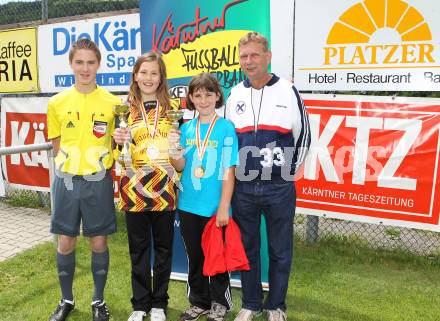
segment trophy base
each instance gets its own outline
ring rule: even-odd
[[[131,164],[132,162],[132,160],[129,154],[123,155],[122,154],[118,157],[118,161],[121,163],[126,164]]]
[[[183,147],[179,147],[175,148],[170,148],[168,151],[169,156],[174,159],[180,159],[183,155],[183,151],[184,151]]]

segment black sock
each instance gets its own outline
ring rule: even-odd
[[[70,253],[65,255],[57,252],[56,258],[58,274],[63,299],[73,301],[73,295],[72,288],[75,269],[75,250]]]
[[[109,263],[109,252],[107,248],[105,252],[100,253],[92,251],[92,255],[91,266],[93,277],[94,283],[94,287],[93,302],[98,300],[103,301],[104,297],[104,290],[107,278]]]

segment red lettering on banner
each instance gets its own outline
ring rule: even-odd
[[[35,151],[30,153],[15,154],[6,156],[6,168],[8,175],[8,181],[14,184],[49,187],[48,168],[48,162],[47,151]],[[18,113],[6,112],[5,146],[13,146],[45,143],[47,140],[46,115],[39,113]]]
[[[403,135],[397,143],[397,147],[390,156],[382,168],[375,167],[377,175],[369,177],[370,180],[377,180],[377,186],[409,190],[416,190],[417,179],[400,177],[394,176],[397,170],[407,155],[409,150],[416,140],[421,131],[422,121],[416,119],[412,120],[395,118],[365,117],[351,116],[331,116],[321,133],[318,132],[319,128],[312,125],[315,124],[320,124],[320,114],[310,114],[312,128],[315,132],[316,141],[314,145],[320,147],[311,149],[304,175],[305,179],[316,179],[317,173],[317,168],[316,163],[319,161],[326,180],[332,182],[338,183],[343,182],[342,172],[337,173],[328,146],[336,133],[345,121],[345,128],[356,128],[355,133],[354,145],[346,150],[352,154],[351,166],[345,168],[352,172],[352,184],[364,185],[366,180],[366,169],[368,160],[375,162],[374,165],[380,164],[373,160],[370,149],[373,148],[373,151],[378,152],[378,146],[369,146],[370,132],[375,129],[378,130],[387,130],[402,131]],[[342,157],[335,157],[335,161],[342,160]]]
[[[6,170],[9,183],[24,186],[49,188],[49,161],[47,151],[35,151],[30,153],[15,154],[6,156]],[[24,113],[6,112],[6,116],[5,147],[23,145],[39,144],[47,142],[47,135],[46,114],[38,113]],[[119,169],[115,171],[113,167],[112,174],[114,182],[114,195],[115,199],[119,199]]]
[[[312,145],[304,165],[302,178],[298,180],[297,207],[331,213],[356,215],[438,225],[440,208],[439,142],[440,120],[439,106],[417,104],[407,105],[392,103],[350,101],[304,100],[309,112],[312,138]]]
[[[181,43],[190,43],[192,42],[201,36],[209,32],[213,32],[219,29],[224,29],[226,25],[226,18],[225,20],[226,13],[229,8],[242,2],[249,1],[247,0],[236,0],[224,5],[222,12],[221,17],[215,17],[212,21],[207,21],[209,17],[206,16],[200,17],[200,7],[196,7],[194,20],[191,22],[180,24],[175,30],[174,25],[171,19],[172,13],[169,14],[160,29],[159,34],[157,34],[157,25],[153,23],[152,32],[152,51],[159,51],[165,54],[174,49],[179,48]],[[171,36],[164,36],[166,31]],[[188,28],[192,28],[192,30],[184,30]]]

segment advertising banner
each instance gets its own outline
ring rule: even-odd
[[[100,68],[96,79],[98,84],[110,91],[128,91],[132,67],[136,59],[140,54],[140,43],[139,14],[129,14],[101,18],[64,22],[39,26],[38,30],[40,85],[42,92],[57,92],[74,84],[74,78],[69,65],[69,51],[73,42],[80,38],[88,38],[94,41],[98,46],[102,55]]]
[[[0,31],[0,93],[15,93],[19,92],[24,93],[39,92],[38,83],[37,46],[37,39],[36,28],[24,28],[19,29]]]
[[[229,96],[230,89],[243,80],[245,76],[240,67],[238,52],[238,40],[249,31],[256,31],[262,34],[272,41],[272,29],[278,33],[273,48],[280,51],[273,53],[274,64],[280,71],[279,75],[284,77],[291,78],[291,66],[293,47],[293,43],[289,40],[293,39],[293,1],[230,0],[210,1],[205,0],[171,1],[160,1],[140,0],[140,6],[141,12],[142,52],[152,51],[158,51],[162,53],[166,64],[172,98],[180,98],[182,108],[186,108],[187,85],[192,77],[202,72],[208,72],[216,76],[223,90],[225,97]],[[267,267],[268,255],[267,250],[262,252],[262,280],[267,289],[268,272]],[[182,260],[174,260],[173,271],[181,271],[186,278],[187,264],[186,256],[182,256]],[[184,119],[191,119],[196,114],[187,110]],[[267,241],[264,226],[262,236],[263,248]],[[234,285],[238,284],[237,275],[234,275]]]
[[[295,40],[294,71],[295,82],[300,90],[338,90],[361,91],[440,91],[440,13],[437,0],[348,0],[337,1],[315,0],[296,0],[295,15]]]
[[[185,107],[186,87],[192,76],[204,72],[209,72],[215,75],[219,81],[227,98],[231,88],[243,80],[244,76],[239,64],[238,55],[238,40],[249,31],[256,31],[261,33],[269,39],[273,53],[272,71],[283,77],[291,79],[292,71],[293,35],[293,1],[230,0],[212,1],[191,0],[187,1],[156,1],[140,0],[141,16],[142,52],[157,50],[164,54],[171,91],[173,98],[181,98]],[[187,118],[194,117],[191,113]]]
[[[297,205],[299,213],[321,215],[338,218],[439,231],[440,198],[439,169],[440,137],[440,99],[407,98],[316,95],[303,95],[309,114],[312,138],[312,144],[303,168],[302,178],[297,181]]]
[[[3,98],[1,102],[1,147],[6,147],[22,145],[40,144],[48,142],[47,137],[47,104],[50,97],[29,97],[27,98]],[[4,178],[11,186],[24,189],[48,192],[50,190],[49,179],[49,166],[48,151],[36,151],[32,152],[2,156],[2,168],[5,176]],[[119,181],[120,165],[116,164],[112,173],[114,180],[115,199],[119,198]],[[124,96],[119,96],[123,99],[127,98]],[[0,196],[1,194],[1,185],[0,187]]]
[[[28,98],[3,98],[1,102],[1,147],[6,147],[29,144],[41,144],[47,142],[47,131],[46,120],[47,102],[49,98],[45,97],[30,97]],[[2,164],[5,180],[9,182],[11,186],[38,191],[49,191],[49,167],[47,151],[35,151],[27,153],[8,155],[2,157]]]

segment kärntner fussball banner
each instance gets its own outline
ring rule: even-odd
[[[167,67],[167,72],[172,98],[180,98],[182,107],[186,108],[187,85],[192,77],[202,72],[212,73],[218,80],[223,89],[226,98],[229,93],[230,89],[244,79],[244,75],[240,67],[238,57],[238,40],[249,31],[257,31],[264,35],[270,40],[270,31],[271,21],[269,0],[219,0],[215,1],[201,0],[186,0],[162,1],[140,0],[140,7],[142,52],[146,52],[151,50],[161,52]],[[186,273],[187,269],[186,257],[182,244],[175,244],[173,271]],[[263,250],[262,261],[262,282],[268,281],[267,266],[268,257],[265,243],[265,231],[262,235]],[[183,118],[190,118],[194,116],[192,112],[187,112]]]

